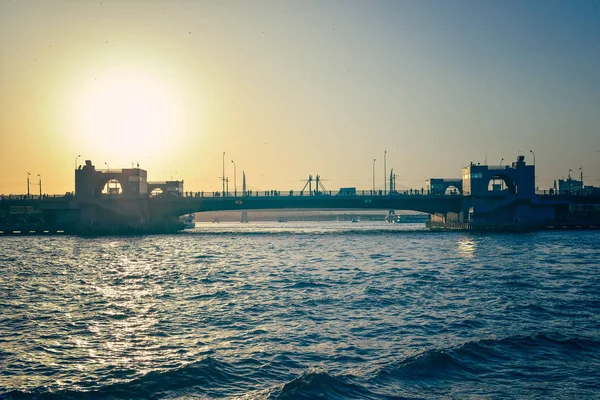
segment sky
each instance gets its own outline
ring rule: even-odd
[[[432,177],[461,177],[461,168],[472,162],[493,165],[512,162],[521,154],[531,164],[535,153],[537,186],[550,189],[554,179],[583,173],[585,183],[600,186],[600,0],[560,1],[545,0],[495,1],[488,0],[304,1],[132,1],[14,1],[0,1],[0,193],[26,193],[27,172],[36,185],[40,173],[45,194],[73,191],[74,167],[89,159],[99,168],[127,168],[135,164],[148,171],[149,180],[183,179],[187,191],[219,191],[223,166],[232,190],[234,178],[239,189],[244,171],[250,189],[300,190],[309,174],[321,176],[328,191],[343,187],[372,188],[373,170],[376,188],[384,187],[384,151],[388,173],[393,166],[398,187],[421,188]]]

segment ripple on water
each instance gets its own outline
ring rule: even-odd
[[[600,395],[600,276],[597,232],[547,232],[524,235],[469,235],[462,233],[441,234],[377,224],[292,223],[245,226],[238,224],[212,224],[182,235],[85,239],[70,237],[0,238],[0,398],[227,398],[232,397],[294,399],[330,398],[349,399],[428,398],[593,398]]]

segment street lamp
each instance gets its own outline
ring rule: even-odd
[[[233,163],[234,169],[234,195],[236,198],[237,194],[236,177],[236,165],[234,161],[232,160],[230,161]]]
[[[225,182],[224,165],[225,152],[223,152],[223,155],[222,160],[223,158],[222,165],[222,190],[223,198],[225,195]]]
[[[78,167],[78,163],[77,162],[79,157],[80,159],[81,155],[77,155],[77,157],[75,159],[75,169],[76,171]],[[77,172],[75,172],[75,176],[74,189],[76,186],[76,177]]]
[[[30,178],[29,178],[31,174],[28,171],[27,176],[27,199],[31,198],[30,197]]]
[[[502,164],[504,159],[503,157],[500,162],[500,170],[502,168]]]
[[[106,162],[104,163],[107,167],[107,172],[110,173],[110,169],[108,164]]]
[[[372,187],[372,195],[376,194],[375,193],[375,164],[376,160],[374,157],[373,162],[373,170]]]
[[[39,177],[39,194],[41,200],[42,197],[42,185],[41,174],[36,175]]]
[[[534,175],[534,188],[536,187],[535,184],[535,168],[536,164],[535,157],[535,152],[532,150],[529,151],[532,153],[533,157]]]
[[[386,177],[387,173],[386,160],[387,150],[384,150],[384,195],[386,194],[387,176]]]

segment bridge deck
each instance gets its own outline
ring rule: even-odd
[[[149,208],[155,212],[171,215],[181,215],[194,212],[239,210],[276,209],[382,209],[411,210],[431,213],[460,212],[462,204],[463,196],[447,195],[432,195],[360,196],[335,196],[321,195],[319,196],[273,196],[221,197],[192,197],[154,198],[149,200]]]

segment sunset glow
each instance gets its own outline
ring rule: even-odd
[[[160,150],[169,151],[170,144],[178,141],[177,133],[181,130],[181,107],[174,95],[164,83],[139,71],[129,70],[121,70],[109,73],[96,79],[74,96],[72,104],[73,118],[75,131],[84,138],[85,144],[95,150],[123,158],[131,154],[144,154]]]
[[[36,2],[25,1],[0,3],[0,167],[9,173],[0,176],[0,193],[26,192],[26,173],[43,174],[46,191],[60,193],[73,190],[73,165],[76,156],[120,169],[138,161],[152,179],[185,178],[186,190],[209,191],[221,189],[223,172],[233,181],[233,163],[222,166],[222,152],[237,164],[238,184],[244,171],[248,185],[256,189],[300,190],[309,173],[328,179],[327,190],[343,187],[371,188],[382,189],[392,167],[402,188],[422,188],[430,177],[456,177],[469,162],[510,163],[523,154],[531,165],[531,149],[537,153],[536,178],[540,188],[551,188],[553,181],[581,168],[588,184],[600,184],[598,129],[600,122],[597,72],[600,68],[600,52],[596,42],[600,34],[596,0],[584,0],[575,4],[556,2],[550,8],[544,1],[498,3],[490,2],[398,1],[394,2],[286,1],[229,2],[225,1],[122,1],[74,2],[55,0]]]

